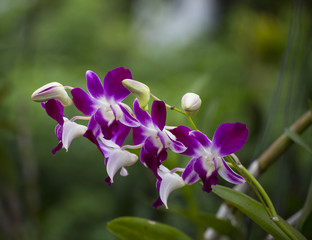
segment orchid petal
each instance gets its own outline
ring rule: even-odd
[[[197,159],[198,158],[194,158],[190,160],[190,161],[186,167],[182,174],[182,178],[186,183],[190,185],[194,183],[200,179],[199,175],[198,174],[194,169],[194,165]]]
[[[166,119],[166,106],[164,102],[162,101],[154,101],[152,105],[151,112],[151,117],[155,127],[156,125],[159,129],[161,131],[163,130],[165,125]]]
[[[122,105],[117,105],[121,110],[123,114],[121,116],[119,120],[121,123],[127,126],[132,127],[139,127],[140,125],[140,124]]]
[[[245,182],[245,179],[241,176],[234,172],[227,164],[224,160],[223,158],[222,160],[222,164],[220,168],[218,170],[219,175],[224,179],[229,182],[235,184],[241,184]]]
[[[198,152],[201,148],[202,150],[202,146],[194,137],[190,136],[191,129],[187,128],[189,127],[181,126],[179,126],[169,131],[176,137],[176,140],[182,143],[187,148],[182,154],[194,157],[197,156],[196,152]]]
[[[142,124],[147,127],[152,121],[151,117],[148,113],[148,112],[145,111],[140,108],[139,103],[137,99],[136,98],[133,105],[133,109],[136,117],[138,121]]]
[[[62,139],[63,146],[68,152],[68,149],[73,139],[83,136],[87,130],[87,127],[76,123],[68,120],[68,119],[65,121],[64,122],[63,128]]]
[[[121,167],[130,166],[137,162],[138,156],[136,155],[124,150],[121,150],[117,149],[119,150],[114,150],[110,156],[107,162],[107,171],[108,175],[110,178],[112,183],[113,183],[113,179],[119,169],[123,168]]]
[[[46,102],[48,103],[45,103],[45,109],[48,115],[56,121],[61,125],[63,125],[64,121],[63,119],[64,115],[64,108],[59,101],[58,101],[54,99],[51,99]]]
[[[241,149],[247,140],[248,136],[248,130],[246,127],[246,125],[238,122],[234,123],[227,123],[221,124],[218,128],[215,133],[212,141],[213,145],[213,149],[214,151],[218,151],[218,155],[222,157],[233,153]]]
[[[58,145],[50,151],[53,153],[51,154],[55,155],[57,151],[60,151],[58,150],[62,149],[63,145],[61,141],[59,141]]]
[[[194,164],[194,170],[197,172],[203,183],[203,187],[202,190],[208,192],[206,193],[210,193],[212,190],[211,186],[214,185],[216,185],[218,182],[218,173],[214,162],[212,161],[206,161],[201,157],[199,158],[197,158]]]
[[[98,99],[99,98],[104,97],[104,88],[101,82],[101,81],[97,75],[93,72],[89,70],[86,72],[87,86],[89,92],[93,97]]]
[[[204,148],[207,148],[211,146],[211,142],[206,135],[198,131],[192,131],[190,132],[190,136],[191,136],[197,139]]]
[[[146,135],[144,134],[146,130],[145,131],[145,127],[141,126],[142,127],[133,128],[132,131],[133,141],[135,145],[136,145],[140,144],[144,142],[146,138]]]
[[[175,173],[171,173],[168,169],[161,165],[158,171],[159,174],[162,179],[160,184],[159,191],[159,195],[161,200],[167,209],[168,209],[167,202],[167,200],[171,192],[175,190],[184,186],[185,186],[185,184],[183,180],[179,175]]]
[[[94,99],[90,97],[87,93],[80,88],[75,88],[71,90],[71,93],[73,97],[73,101],[78,110],[80,110],[83,114],[88,115],[90,115],[94,113],[96,109],[94,107]]]
[[[122,80],[127,79],[132,79],[132,75],[129,69],[127,69],[123,67],[119,67],[108,72],[104,79],[104,83],[103,81],[105,96],[109,99],[113,99],[117,102],[121,101],[130,94],[130,91],[123,86],[122,84]]]

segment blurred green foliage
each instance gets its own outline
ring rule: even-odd
[[[212,31],[204,31],[189,43],[178,47],[169,46],[161,47],[145,42],[137,28],[133,27],[136,17],[134,9],[139,1],[129,0],[101,1],[67,0],[3,0],[0,5],[0,143],[1,239],[88,239],[92,240],[116,239],[105,227],[108,221],[121,216],[135,216],[149,218],[175,226],[195,238],[201,238],[204,227],[196,227],[189,218],[181,218],[175,209],[185,208],[194,215],[201,213],[215,213],[221,201],[215,195],[203,193],[197,185],[173,193],[169,200],[169,210],[155,210],[151,205],[157,197],[155,180],[149,171],[139,164],[129,168],[129,176],[125,178],[117,176],[114,184],[109,188],[104,181],[106,174],[103,158],[93,144],[82,138],[74,141],[67,153],[63,150],[53,156],[49,151],[58,144],[54,132],[55,122],[47,116],[39,104],[31,102],[30,96],[34,90],[49,82],[57,81],[63,84],[86,89],[85,71],[91,69],[103,78],[108,70],[121,66],[130,68],[134,78],[150,86],[152,92],[171,105],[180,106],[180,100],[184,93],[192,91],[200,95],[203,101],[202,108],[194,120],[198,127],[210,137],[220,123],[240,121],[246,123],[250,131],[250,136],[245,148],[238,153],[242,162],[247,165],[295,119],[308,108],[306,102],[311,93],[312,60],[310,56],[311,4],[303,2],[265,1],[261,4],[220,1],[218,18]],[[262,178],[265,187],[276,202],[280,214],[286,218],[298,210],[304,202],[311,171],[311,156],[299,148],[292,148],[282,160],[283,164],[275,164]],[[167,162],[168,167],[185,166],[189,158],[170,153]],[[167,125],[188,125],[186,119],[174,112],[168,112]],[[266,235],[256,227],[250,227],[247,232],[252,240]],[[78,111],[68,108],[65,115],[71,116],[78,115]],[[311,130],[304,137],[311,141]],[[125,101],[131,105],[134,97],[130,97]],[[285,48],[289,51],[285,58]],[[280,68],[286,60],[285,68]]]

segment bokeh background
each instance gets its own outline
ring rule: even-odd
[[[75,139],[67,153],[64,149],[53,156],[50,151],[59,142],[54,134],[55,121],[47,116],[39,104],[31,101],[30,96],[34,90],[47,83],[57,81],[66,86],[86,88],[85,71],[91,69],[103,79],[108,70],[121,66],[131,69],[134,78],[149,85],[154,94],[171,105],[180,106],[180,100],[185,92],[194,92],[200,95],[203,101],[201,111],[193,118],[199,129],[211,137],[220,123],[241,121],[247,124],[250,134],[247,144],[237,155],[246,166],[255,158],[296,119],[308,109],[308,100],[311,95],[312,60],[311,55],[312,29],[311,20],[312,2],[301,0],[286,1],[174,0],[169,1],[117,0],[112,1],[96,0],[0,0],[0,191],[1,195],[0,216],[0,239],[58,240],[67,239],[112,240],[117,238],[106,229],[106,222],[121,216],[138,216],[160,221],[179,228],[195,239],[200,239],[205,229],[205,222],[195,224],[191,217],[201,213],[215,214],[221,201],[215,195],[202,192],[199,184],[173,192],[169,199],[169,211],[162,207],[157,211],[151,206],[158,196],[155,187],[155,180],[151,172],[139,163],[129,168],[129,177],[116,176],[114,184],[109,187],[103,180],[107,176],[102,155],[86,138]],[[310,180],[312,167],[311,155],[299,146],[294,146],[260,178],[281,215],[286,218],[302,208]],[[242,228],[248,239],[260,239],[266,235],[260,228],[245,219],[243,223],[248,228]],[[184,167],[189,158],[170,153],[166,165],[170,168],[177,166]],[[175,112],[168,112],[167,125],[189,125],[184,117]],[[65,109],[68,117],[80,114],[72,106]],[[304,132],[304,138],[311,143],[311,130]],[[130,106],[134,99],[131,95],[126,101]],[[304,230],[308,236],[311,220]],[[131,138],[126,141],[131,145]]]

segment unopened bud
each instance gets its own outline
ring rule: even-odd
[[[139,106],[145,111],[149,110],[148,109],[148,104],[150,97],[150,90],[148,86],[138,81],[137,81],[130,79],[124,79],[122,82],[123,86],[127,88],[129,91],[135,95],[139,102]]]
[[[201,100],[199,96],[200,95],[198,95],[194,93],[187,93],[182,97],[181,104],[183,109],[188,116],[192,116],[196,114],[200,108],[201,104]]]
[[[31,99],[36,102],[43,102],[47,101],[51,99],[55,99],[59,101],[60,101],[63,106],[68,106],[72,104],[72,100],[71,99],[68,95],[63,85],[57,82],[51,82],[53,83],[49,83],[43,86],[38,89],[32,94]]]

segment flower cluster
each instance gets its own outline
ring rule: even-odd
[[[212,190],[211,186],[217,184],[219,175],[230,183],[237,184],[243,183],[244,179],[230,168],[224,159],[225,156],[232,154],[241,149],[247,140],[248,132],[246,125],[238,122],[234,123],[224,123],[219,126],[211,140],[204,134],[197,130],[192,130],[185,126],[170,127],[166,125],[166,110],[168,105],[151,94],[149,88],[144,84],[133,80],[130,70],[120,67],[108,72],[102,83],[98,76],[92,71],[86,72],[88,94],[82,88],[65,87],[59,83],[50,83],[36,90],[31,97],[33,101],[41,102],[42,106],[50,117],[58,123],[54,130],[59,141],[58,145],[52,150],[53,155],[63,147],[67,151],[73,139],[84,136],[95,144],[103,155],[108,177],[104,180],[110,185],[113,181],[114,177],[118,172],[125,177],[128,173],[125,167],[129,167],[137,162],[139,157],[126,149],[140,149],[140,162],[152,171],[156,179],[156,187],[159,193],[159,197],[153,205],[157,208],[163,203],[167,209],[167,199],[173,190],[201,181],[203,185],[202,189],[208,193]],[[187,93],[182,99],[182,107],[186,116],[194,115],[200,109],[201,101],[198,95],[193,93]],[[183,168],[178,167],[171,170],[165,167],[163,163],[167,158],[168,150],[191,157],[189,163]],[[73,104],[85,116],[76,116],[70,119],[66,118],[64,112],[64,107]],[[132,108],[122,101],[132,92],[136,97]],[[133,145],[124,145],[125,139],[132,129]],[[150,113],[148,113],[148,103],[151,95],[156,99],[152,104]],[[87,120],[89,124],[83,125],[74,122],[78,119]],[[66,89],[70,90],[72,98],[68,96]]]

